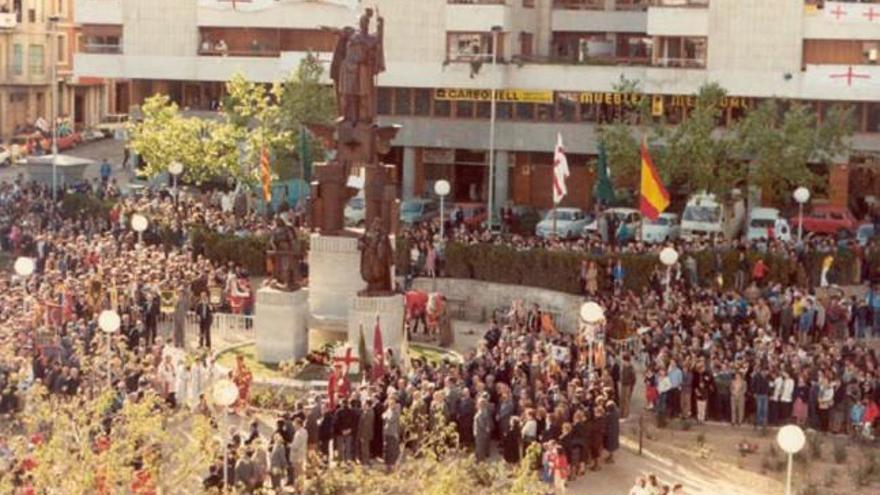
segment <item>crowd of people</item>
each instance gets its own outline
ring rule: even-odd
[[[602,268],[585,264],[580,275],[585,298],[598,302],[605,310],[607,334],[632,335],[639,345],[625,348],[590,342],[574,329],[556,329],[537,306],[514,300],[509,309],[495,315],[475,349],[465,355],[462,363],[413,361],[407,369],[396,361],[372,383],[341,388],[337,396],[303,401],[277,419],[276,429],[267,436],[256,423],[246,431],[230,431],[229,460],[215,463],[205,479],[205,487],[220,487],[225,481],[250,494],[262,487],[302,486],[309,448],[343,463],[382,464],[389,470],[420,446],[422,439],[446,426],[456,432],[456,441],[483,463],[496,454],[511,465],[530,458],[542,479],[560,491],[567,483],[612,462],[619,447],[620,421],[631,415],[634,390],[641,379],[647,406],[661,416],[767,426],[791,423],[871,440],[880,417],[880,378],[876,353],[864,341],[880,332],[880,285],[867,283],[855,292],[803,283],[768,283],[765,270],[742,260],[732,287],[699,278],[691,252],[709,249],[757,249],[788,254],[794,260],[813,250],[832,255],[843,248],[864,259],[879,247],[814,239],[802,246],[678,243],[681,259],[667,274],[656,272],[648,286],[636,292],[624,288],[625,271],[618,262]],[[77,185],[77,192],[115,202],[106,217],[63,211],[45,187],[19,180],[0,183],[0,249],[9,257],[28,256],[34,260],[34,274],[0,273],[0,414],[16,414],[25,391],[39,382],[55,395],[95,395],[108,380],[123,395],[141,390],[154,390],[169,406],[211,415],[206,395],[216,377],[211,351],[211,324],[215,311],[251,312],[253,299],[249,273],[234,264],[219,265],[194,252],[187,235],[196,227],[242,236],[267,234],[272,223],[255,212],[247,194],[210,193],[198,196],[167,191],[122,196],[112,178]],[[596,238],[567,241],[495,234],[452,225],[443,240],[432,225],[416,225],[403,233],[410,242],[413,275],[442,275],[444,248],[447,242],[504,244],[519,249],[575,250],[597,254],[656,252],[658,247],[635,242],[616,246]],[[253,376],[240,359],[229,375],[239,389],[238,411],[246,408]],[[113,338],[103,338],[97,316],[109,308],[120,314],[120,328]],[[678,493],[649,476],[635,484],[633,494]],[[135,212],[149,217],[151,226],[141,236],[128,227]],[[188,313],[201,323],[197,345],[190,342],[184,330]],[[145,242],[162,231],[172,233],[173,243]],[[285,221],[299,226],[302,216],[288,210]],[[197,348],[196,359],[180,359],[184,348]],[[872,275],[864,262],[856,279],[866,280]]]

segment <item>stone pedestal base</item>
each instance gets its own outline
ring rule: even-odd
[[[367,286],[360,276],[360,253],[358,249],[358,240],[352,237],[328,236],[313,234],[310,239],[309,256],[309,308],[312,316],[336,319],[345,319],[348,315],[349,308],[358,292]]]
[[[401,354],[401,348],[404,341],[404,319],[405,311],[403,294],[396,294],[391,296],[379,297],[364,297],[358,296],[353,299],[349,312],[348,321],[348,341],[353,349],[358,349],[359,341],[359,327],[363,328],[368,355],[373,356],[374,330],[376,326],[376,317],[379,316],[379,322],[382,333],[383,346],[387,349],[391,349],[395,360],[399,361]]]
[[[305,357],[308,351],[309,289],[302,289],[292,292],[285,292],[270,288],[262,288],[257,291],[255,313],[256,352],[259,362],[276,363],[289,360],[295,360]]]

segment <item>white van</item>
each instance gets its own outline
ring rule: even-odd
[[[785,242],[791,242],[791,229],[787,220],[781,216],[779,210],[775,208],[755,207],[750,212],[747,229],[746,240],[749,242],[768,239],[770,230],[773,229],[773,235],[775,239]]]
[[[739,190],[733,190],[725,200],[721,201],[717,200],[715,194],[703,192],[695,194],[689,199],[682,215],[681,230],[681,237],[689,241],[701,237],[722,237],[727,240],[735,239],[742,231],[745,218],[745,204]]]

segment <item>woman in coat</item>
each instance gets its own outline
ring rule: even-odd
[[[507,433],[502,440],[502,453],[505,461],[511,464],[516,464],[520,462],[521,434],[521,423],[519,418],[515,416],[510,419],[510,424]]]
[[[273,443],[271,449],[269,463],[269,474],[273,490],[277,493],[282,493],[282,481],[285,477],[288,469],[288,460],[282,435],[276,432],[273,437]]]
[[[619,447],[619,438],[620,434],[619,419],[619,412],[614,402],[610,400],[606,403],[605,418],[604,447],[608,454],[606,462],[613,463],[613,457],[614,453]]]

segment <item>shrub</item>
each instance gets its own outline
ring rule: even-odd
[[[191,237],[194,253],[203,255],[207,258],[217,263],[226,263],[230,261],[247,269],[251,275],[264,275],[266,271],[266,252],[268,241],[266,237],[259,236],[241,237],[230,234],[222,234],[203,228],[195,228],[191,233]]]
[[[835,463],[840,464],[844,463],[847,460],[848,454],[846,447],[842,442],[835,442],[833,452],[833,456]]]
[[[96,219],[108,219],[110,211],[114,204],[113,200],[103,200],[91,195],[79,193],[71,193],[64,196],[61,200],[61,207],[60,211],[63,216],[68,219],[88,217]]]

